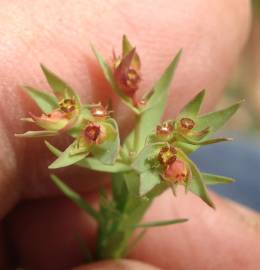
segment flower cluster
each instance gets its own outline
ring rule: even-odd
[[[207,185],[230,183],[233,179],[201,172],[188,155],[204,145],[231,140],[227,138],[210,138],[214,133],[225,124],[228,119],[236,112],[240,105],[240,102],[222,110],[203,115],[198,114],[205,94],[204,90],[198,93],[191,101],[186,104],[175,119],[169,119],[161,123],[175,69],[180,58],[181,51],[176,55],[160,78],[148,92],[137,102],[135,92],[139,89],[141,77],[140,73],[141,65],[140,58],[135,47],[131,45],[125,35],[122,40],[122,53],[119,57],[114,54],[113,62],[110,66],[99,53],[93,48],[94,53],[105,77],[114,92],[120,97],[121,101],[131,109],[136,118],[136,123],[129,135],[120,144],[120,139],[117,122],[112,118],[107,106],[100,104],[82,104],[80,98],[70,86],[46,67],[42,66],[43,72],[54,94],[54,96],[30,87],[24,87],[29,96],[34,100],[43,113],[39,116],[30,113],[30,118],[23,119],[36,125],[40,130],[30,131],[16,135],[22,137],[36,137],[57,136],[65,133],[71,137],[72,142],[63,152],[45,140],[46,145],[56,158],[48,169],[54,169],[74,165],[97,171],[111,173],[112,183],[112,198],[101,192],[99,210],[95,210],[78,194],[67,186],[55,175],[51,176],[52,180],[67,196],[96,220],[98,224],[97,250],[96,258],[101,259],[116,258],[123,257],[129,249],[131,237],[136,227],[149,227],[173,224],[187,221],[187,219],[180,219],[168,221],[140,224],[143,216],[155,197],[168,188],[172,188],[175,195],[177,186],[183,185],[186,190],[194,193],[210,206],[215,207],[207,191]]]

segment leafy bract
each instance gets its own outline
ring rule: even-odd
[[[125,95],[124,91],[118,86],[115,80],[113,73],[111,69],[104,59],[101,55],[101,54],[97,52],[95,48],[92,45],[92,49],[96,57],[104,75],[106,79],[110,85],[112,89],[122,100],[131,110],[138,114],[139,112],[139,110],[133,106],[132,101],[132,99]]]
[[[42,130],[40,131],[28,131],[22,134],[15,134],[16,137],[23,137],[32,138],[45,137],[54,136],[58,134],[57,131]]]
[[[54,93],[58,99],[58,100],[63,99],[75,99],[75,100],[79,106],[80,102],[80,101],[78,96],[72,88],[65,82],[55,74],[44,66],[45,65],[41,65],[42,70],[48,82]]]
[[[140,196],[142,196],[146,194],[150,191],[157,185],[161,182],[161,178],[157,171],[149,170],[140,174],[140,183],[139,192]]]
[[[145,143],[147,136],[151,134],[154,130],[156,126],[160,121],[164,111],[166,104],[171,82],[173,78],[174,73],[180,58],[181,50],[174,58],[155,85],[145,98],[143,98],[147,100],[146,104],[143,108],[140,115],[137,118],[135,130],[131,132],[125,141],[124,147],[127,147],[129,151],[134,151],[137,153],[140,151]],[[135,141],[136,131],[138,131],[138,145],[133,141]]]
[[[217,175],[205,173],[202,173],[203,179],[205,184],[208,185],[225,184],[227,184],[235,182],[235,179],[228,177]]]
[[[200,108],[204,98],[205,94],[205,90],[203,90],[197,94],[193,99],[184,106],[179,115],[178,118],[187,117],[191,118],[192,119],[196,117],[199,112]]]
[[[155,157],[154,156],[159,152],[159,149],[163,147],[165,144],[164,142],[160,142],[158,143],[150,144],[146,145],[143,149],[138,155],[135,159],[132,164],[132,168],[140,173],[148,170],[151,168],[151,164],[150,159]]]
[[[189,219],[182,218],[181,219],[177,219],[162,221],[157,221],[146,223],[134,225],[134,227],[139,228],[137,227],[145,228],[158,227],[163,226],[176,224],[181,223],[187,222],[188,220]]]
[[[93,218],[98,221],[99,221],[100,217],[98,212],[89,204],[77,193],[74,191],[67,185],[56,176],[57,175],[51,174],[51,178],[57,187],[71,200],[77,205],[84,210]]]
[[[24,86],[23,88],[26,92],[35,102],[44,113],[47,114],[54,110],[55,109],[59,107],[58,103],[55,97],[44,92],[28,86]]]
[[[77,165],[77,166],[93,170],[97,171],[104,172],[114,173],[127,171],[131,170],[131,167],[121,162],[117,161],[112,165],[108,165],[104,164],[97,159],[92,157],[88,157],[81,160],[78,162],[74,164]],[[62,153],[59,149],[55,147],[47,141],[45,141],[45,143],[47,147],[55,156],[59,157]]]
[[[192,175],[192,180],[190,185],[189,186],[189,190],[196,194],[197,195],[206,203],[210,206],[210,207],[215,208],[214,204],[208,194],[206,186],[204,182],[203,177],[196,165],[180,150],[178,150],[178,153],[181,157],[184,160],[189,164]]]
[[[73,154],[72,153],[77,147],[77,145],[78,143],[76,139],[72,144],[67,147],[64,152],[61,153],[55,161],[51,164],[50,164],[48,168],[51,169],[55,169],[64,167],[72,165],[78,162],[86,157],[89,153],[87,150],[81,153]]]

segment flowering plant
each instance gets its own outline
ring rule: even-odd
[[[42,130],[28,131],[23,134],[15,135],[21,137],[36,137],[59,136],[66,132],[72,139],[72,143],[63,151],[57,148],[49,142],[45,141],[46,146],[56,158],[48,167],[52,170],[73,165],[96,171],[110,173],[112,190],[111,195],[104,191],[100,192],[99,209],[93,207],[55,175],[51,174],[52,180],[63,193],[92,217],[98,224],[96,247],[94,258],[98,260],[103,259],[125,257],[144,233],[147,228],[186,222],[188,219],[179,219],[142,223],[142,218],[154,199],[167,189],[171,188],[175,196],[178,185],[184,186],[186,191],[194,193],[202,199],[205,203],[214,208],[214,204],[207,191],[207,185],[231,183],[233,179],[201,172],[188,155],[202,146],[230,140],[229,138],[210,138],[214,133],[225,124],[228,119],[239,109],[240,103],[235,104],[225,109],[200,116],[199,111],[205,94],[204,90],[200,92],[184,107],[176,118],[160,122],[166,104],[172,78],[182,51],[177,54],[156,83],[141,99],[137,99],[136,92],[139,88],[141,63],[139,55],[125,35],[122,41],[122,54],[118,56],[114,55],[112,64],[108,64],[96,50],[92,48],[103,73],[114,92],[120,97],[123,103],[131,109],[136,118],[135,125],[124,141],[120,143],[119,129],[116,121],[112,116],[109,108],[100,104],[82,104],[80,98],[72,88],[56,75],[45,67],[41,66],[44,74],[53,91],[54,96],[27,86],[23,88],[43,112],[39,117],[31,114],[29,118],[21,119],[33,123]],[[137,229],[139,234],[133,234]]]

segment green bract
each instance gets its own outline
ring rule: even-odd
[[[139,90],[141,60],[136,48],[131,44],[127,37],[123,35],[122,44],[122,53],[118,56],[114,55],[112,64],[108,63],[96,49],[92,48],[102,72],[115,94],[119,96],[122,102],[130,108],[134,114],[136,119],[134,127],[121,145],[117,121],[111,117],[108,107],[101,104],[82,104],[79,97],[71,87],[46,67],[41,66],[44,74],[54,94],[50,95],[46,93],[28,86],[22,88],[35,101],[42,113],[40,116],[30,115],[31,117],[21,119],[26,122],[34,123],[42,130],[30,131],[16,135],[22,137],[37,137],[56,136],[65,134],[71,138],[71,142],[61,150],[45,140],[46,145],[55,158],[48,168],[53,170],[63,167],[74,165],[87,169],[111,174],[111,192],[107,192],[101,189],[97,209],[88,204],[83,198],[60,180],[56,175],[52,174],[51,178],[57,187],[70,199],[85,211],[97,222],[98,228],[95,259],[107,259],[124,257],[136,244],[150,227],[170,225],[188,221],[185,219],[175,219],[142,223],[142,218],[154,199],[170,187],[177,196],[177,186],[184,186],[186,192],[192,192],[210,206],[215,207],[207,191],[207,185],[223,184],[232,183],[233,179],[201,172],[188,155],[204,145],[222,142],[231,140],[227,138],[212,138],[215,132],[225,124],[239,108],[240,102],[225,109],[204,115],[199,114],[205,94],[205,90],[198,93],[180,112],[177,118],[161,121],[170,91],[174,73],[181,56],[181,49],[176,55],[152,88],[141,99],[137,98],[136,91]],[[139,227],[139,231],[133,239],[133,234]]]

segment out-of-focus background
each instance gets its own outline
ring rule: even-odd
[[[252,0],[252,10],[253,16],[251,33],[243,54],[229,83],[226,89],[225,94],[217,108],[223,108],[242,99],[246,100],[241,108],[231,120],[224,130],[224,135],[234,137],[235,141],[231,143],[225,143],[214,146],[208,146],[203,148],[193,155],[193,159],[197,162],[202,170],[233,177],[237,180],[236,184],[214,188],[214,190],[225,196],[245,204],[250,207],[260,211],[260,0]]]

